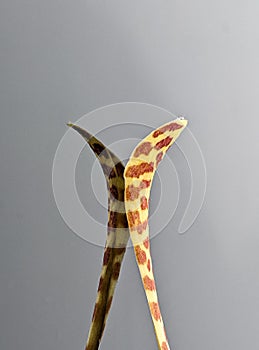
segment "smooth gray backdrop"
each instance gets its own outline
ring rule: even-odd
[[[151,242],[161,303],[171,348],[179,350],[256,349],[259,343],[259,235],[258,228],[259,190],[258,185],[259,115],[259,28],[258,24],[259,4],[257,0],[238,1],[234,0],[160,1],[147,0],[115,1],[1,0],[0,5],[0,106],[1,110],[0,139],[0,216],[0,350],[68,350],[83,349],[90,321],[100,267],[102,249],[85,242],[73,234],[60,217],[53,198],[51,183],[52,162],[59,141],[66,130],[65,123],[103,105],[125,101],[140,101],[158,105],[189,118],[190,128],[198,140],[206,160],[208,175],[208,186],[204,205],[198,218],[185,236],[179,236],[171,224]],[[100,349],[157,349],[156,342],[132,250],[128,249],[126,258],[107,328]],[[84,181],[81,172],[78,180]]]

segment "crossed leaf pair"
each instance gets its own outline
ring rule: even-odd
[[[87,341],[86,350],[97,350],[104,330],[120,271],[121,265],[129,238],[132,240],[135,254],[152,319],[159,350],[170,350],[159,306],[152,266],[152,262],[150,248],[148,218],[148,211],[150,192],[153,178],[158,165],[163,158],[166,152],[187,125],[187,120],[179,118],[156,129],[141,141],[134,150],[126,166],[102,143],[96,138],[85,130],[76,125],[69,123],[68,125],[77,131],[86,141],[94,152],[100,163],[107,183],[108,199],[108,229],[100,278],[95,306]]]

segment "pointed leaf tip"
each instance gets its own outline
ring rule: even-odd
[[[75,125],[73,123],[69,121],[69,122],[65,124],[69,127],[73,127]]]

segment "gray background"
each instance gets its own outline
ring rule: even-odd
[[[205,202],[199,217],[186,235],[178,236],[172,223],[152,243],[160,299],[169,338],[172,348],[182,350],[258,348],[259,339],[259,257],[258,216],[259,198],[258,137],[259,49],[258,0],[238,1],[231,0],[207,1],[74,1],[2,0],[0,4],[1,113],[0,206],[1,210],[0,281],[0,350],[83,349],[92,311],[102,252],[101,248],[88,244],[73,234],[62,220],[55,205],[51,185],[51,169],[55,150],[66,129],[65,123],[103,105],[123,101],[136,101],[152,103],[188,117],[191,129],[198,140],[206,160],[208,175],[208,187]],[[131,248],[127,254],[116,296],[102,344],[100,349],[157,349],[155,338]]]

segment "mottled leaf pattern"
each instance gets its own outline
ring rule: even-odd
[[[99,345],[105,326],[120,271],[121,265],[129,238],[129,234],[127,221],[124,204],[124,180],[123,176],[124,170],[124,166],[120,160],[102,143],[95,137],[79,126],[69,123],[68,125],[78,132],[86,141],[94,152],[100,163],[106,179],[108,195],[108,217],[107,238],[105,246],[102,268],[99,283],[96,301],[93,314],[92,321],[87,340],[86,350],[94,350],[98,349]]]
[[[182,118],[166,124],[154,131],[138,144],[131,156],[126,166],[124,174],[125,180],[125,204],[131,239],[133,244],[136,258],[153,322],[159,350],[169,350],[169,346],[165,331],[164,325],[160,310],[153,271],[150,247],[148,219],[150,192],[153,179],[156,170],[160,162],[169,148],[175,141],[187,124],[187,121]]]

